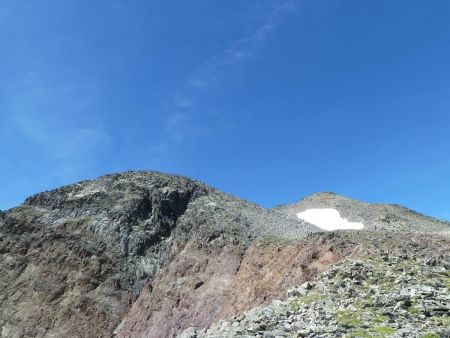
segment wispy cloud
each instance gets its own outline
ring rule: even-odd
[[[268,42],[284,19],[290,14],[296,11],[296,0],[280,0],[272,3],[268,11],[263,14],[263,20],[252,30],[230,43],[217,53],[208,57],[201,63],[192,69],[183,81],[179,90],[174,94],[170,103],[165,107],[167,114],[162,142],[155,146],[154,150],[161,153],[168,153],[173,146],[181,143],[195,134],[199,134],[199,124],[193,112],[193,108],[199,103],[201,94],[208,88],[222,84],[226,79],[226,74],[238,65],[249,60],[260,51],[263,46]],[[248,20],[255,19],[251,16],[261,16],[261,13],[252,13]]]
[[[195,102],[193,98],[184,94],[179,93],[175,94],[173,102],[176,107],[183,108],[187,108],[193,106]]]
[[[292,13],[296,10],[296,2],[293,0],[286,0],[284,1],[278,1],[273,4],[262,23],[255,28],[251,33],[247,34],[236,40],[215,55],[204,60],[204,62],[194,69],[188,77],[184,85],[187,91],[194,89],[202,89],[209,85],[219,84],[221,81],[226,70],[235,65],[244,62],[254,55],[272,36],[276,30],[278,26],[282,23],[286,16]]]

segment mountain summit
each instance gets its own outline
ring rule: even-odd
[[[31,196],[20,206],[0,213],[0,337],[173,337],[187,329],[182,335],[196,336],[219,320],[234,318],[258,306],[268,306],[274,299],[286,300],[286,291],[308,281],[312,281],[344,259],[376,258],[388,253],[407,253],[429,258],[441,264],[448,253],[450,224],[424,216],[400,206],[368,204],[329,193],[314,194],[295,204],[267,209],[221,192],[200,182],[188,178],[154,172],[129,172],[121,174],[112,174]],[[326,231],[357,226],[359,231]],[[256,337],[265,334],[262,329],[254,332]],[[292,336],[287,330],[283,336]]]
[[[399,205],[379,204],[371,204],[352,199],[329,192],[323,192],[311,195],[294,204],[277,207],[276,210],[287,214],[290,218],[309,219],[313,225],[316,218],[318,223],[327,223],[329,218],[331,221],[336,220],[337,226],[335,230],[339,230],[339,225],[344,220],[349,228],[356,227],[356,229],[388,231],[416,231],[428,233],[432,233],[441,232],[445,234],[449,230],[450,222],[442,221],[424,215]],[[330,228],[333,229],[333,224],[329,224]],[[346,224],[342,227],[346,230]],[[315,210],[315,214],[310,213]],[[333,211],[338,216],[333,215]]]

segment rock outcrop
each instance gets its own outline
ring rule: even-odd
[[[313,279],[344,259],[360,259],[388,252],[401,244],[404,238],[418,247],[418,254],[440,260],[436,253],[448,248],[448,237],[438,235],[449,231],[449,224],[421,216],[403,208],[352,203],[345,204],[349,217],[362,218],[372,225],[365,232],[325,232],[292,216],[299,206],[288,206],[269,210],[225,194],[197,181],[182,177],[152,172],[128,172],[77,183],[30,197],[19,207],[0,213],[0,337],[173,337],[189,327],[196,333],[218,321],[239,316],[257,306],[267,306],[275,299],[286,300],[286,291]],[[328,203],[338,207],[335,195],[331,195]],[[328,200],[323,194],[320,201]]]

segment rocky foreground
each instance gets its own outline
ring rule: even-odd
[[[290,206],[267,209],[221,192],[200,182],[183,177],[151,172],[128,172],[77,183],[30,197],[19,207],[0,213],[0,338],[42,337],[173,337],[179,334],[205,336],[294,336],[389,335],[417,336],[428,334],[446,335],[448,323],[448,257],[450,245],[450,224],[424,216],[400,206],[371,205],[332,194],[316,194]],[[296,213],[312,206],[318,208],[332,206],[347,218],[368,225],[364,231],[325,232],[294,217]]]
[[[229,321],[221,321],[208,329],[197,330],[190,328],[178,337],[182,338],[203,337],[262,337],[266,338],[285,337],[450,337],[450,258],[440,260],[419,258],[402,254],[398,256],[385,254],[371,257],[364,260],[346,260],[337,264],[313,282],[307,282],[287,292],[287,301],[274,300],[270,306],[254,309],[241,316],[235,316]]]

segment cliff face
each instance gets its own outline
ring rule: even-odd
[[[366,257],[384,246],[386,251],[400,242],[399,229],[413,231],[435,229],[442,233],[449,225],[429,218],[426,228],[420,226],[425,218],[402,219],[404,226],[380,231],[344,232],[323,233],[316,227],[292,216],[293,205],[269,210],[220,192],[199,182],[182,177],[150,172],[131,172],[123,174],[109,175],[91,181],[85,181],[30,197],[21,206],[0,214],[0,337],[148,337],[172,337],[189,327],[206,328],[218,320],[241,314],[254,307],[268,305],[274,299],[285,299],[285,291],[317,276],[344,258]],[[379,229],[388,229],[392,222],[386,221],[382,209],[375,216]],[[356,217],[363,217],[368,213],[359,213]],[[352,204],[359,211],[360,205]]]
[[[206,188],[186,179],[172,178],[157,174],[149,175],[111,175],[95,181],[88,181],[37,195],[27,199],[23,205],[2,215],[0,223],[0,252],[2,256],[0,274],[0,325],[4,337],[60,336],[104,336],[112,332],[132,301],[139,295],[143,285],[156,274],[158,270],[171,256],[172,244],[185,239],[175,236],[176,222],[185,210],[190,200],[205,192]]]

